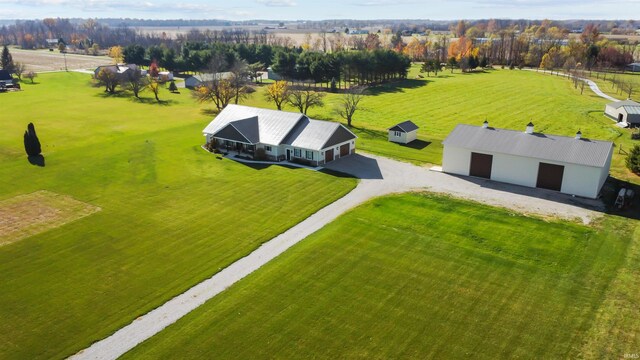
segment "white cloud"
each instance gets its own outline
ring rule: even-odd
[[[293,0],[257,0],[257,2],[266,6],[273,7],[292,7],[297,5],[297,3]]]

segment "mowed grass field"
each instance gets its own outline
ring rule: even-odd
[[[582,96],[579,89],[574,89],[571,81],[558,77],[522,70],[496,70],[463,74],[456,70],[453,74],[447,71],[421,79],[414,79],[419,73],[419,65],[413,65],[408,80],[398,84],[391,84],[374,88],[361,103],[363,110],[356,111],[353,123],[354,131],[360,138],[357,144],[360,149],[386,156],[390,156],[419,164],[440,164],[442,156],[441,142],[458,123],[481,125],[486,118],[491,126],[524,131],[529,120],[535,124],[535,130],[543,133],[572,136],[580,129],[586,138],[613,141],[617,147],[621,144],[628,151],[634,144],[630,137],[630,130],[617,128],[614,122],[604,116],[604,107],[608,101],[597,96],[587,88]],[[387,128],[410,118],[420,127],[418,139],[431,144],[423,148],[415,149],[387,142]],[[640,184],[640,178],[628,171],[624,164],[625,155],[615,150],[610,174],[617,178]],[[338,119],[332,110],[339,99],[339,95],[329,94],[326,98],[326,107],[310,109],[309,116],[321,119]],[[275,108],[273,104],[267,103],[262,96],[263,88],[244,103],[255,106]]]
[[[637,298],[632,296],[638,289],[638,244],[640,237],[637,224],[626,219],[609,217],[592,227],[566,222],[545,221],[474,203],[428,194],[403,194],[373,200],[346,214],[287,252],[127,354],[124,359],[163,359],[344,358],[386,359],[391,358],[487,359],[506,358],[544,359],[581,358],[618,358],[637,351],[640,341],[636,335],[640,329]]]
[[[41,74],[36,85],[24,85],[22,92],[1,94],[3,130],[0,134],[0,201],[42,190],[66,196],[101,209],[101,211],[0,248],[0,359],[39,359],[64,358],[103,338],[200,281],[209,277],[270,239],[351,190],[357,183],[355,179],[337,177],[318,172],[274,166],[259,169],[246,166],[227,159],[221,160],[199,148],[203,141],[201,131],[212,117],[205,112],[210,107],[197,105],[186,91],[175,95],[163,90],[160,96],[166,103],[156,105],[155,100],[141,103],[126,97],[103,97],[103,90],[89,87],[89,75],[72,73]],[[43,147],[46,167],[39,167],[28,164],[21,137],[29,122],[34,122]],[[24,209],[21,219],[27,217],[28,209]],[[33,209],[34,222],[38,213]]]

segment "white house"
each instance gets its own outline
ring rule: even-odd
[[[530,187],[544,188],[589,198],[597,198],[602,187],[608,177],[614,143],[607,141],[601,141],[582,138],[579,130],[575,137],[568,137],[542,134],[533,132],[533,124],[529,123],[525,132],[493,128],[486,122],[482,127],[460,124],[451,132],[443,142],[444,147],[442,168],[444,172],[461,175],[478,177]]]
[[[392,127],[388,129],[388,140],[391,142],[406,144],[411,142],[415,140],[417,136],[417,131],[419,128],[416,124],[409,120],[407,120]]]
[[[637,126],[640,125],[640,103],[630,100],[625,100],[623,101],[619,101],[613,102],[606,104],[605,109],[605,115],[615,121],[624,125],[633,125]]]
[[[266,160],[279,161],[292,161],[317,166],[354,153],[356,136],[344,126],[336,122],[315,120],[308,118],[305,114],[266,109],[230,104],[221,111],[203,131],[208,143],[213,143],[218,148],[228,151],[236,151],[251,157],[255,157],[259,149],[263,149]]]

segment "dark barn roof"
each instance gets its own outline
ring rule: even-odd
[[[407,133],[416,130],[420,128],[414,123],[410,120],[407,120],[392,127],[387,130],[392,131],[399,131]]]
[[[6,70],[0,70],[0,80],[4,81],[7,80],[12,80],[12,77],[10,72]]]

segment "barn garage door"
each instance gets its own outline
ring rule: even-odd
[[[325,163],[327,163],[331,161],[333,161],[334,157],[334,150],[332,149],[330,149],[325,151]]]
[[[539,167],[536,187],[541,188],[553,190],[560,191],[562,183],[564,170],[564,166],[552,164],[544,163],[540,162]]]
[[[340,155],[341,157],[349,155],[349,144],[345,144],[341,146],[340,147]]]
[[[491,175],[492,165],[492,161],[493,157],[492,155],[477,153],[472,152],[471,154],[470,173],[469,171],[470,176],[474,176],[479,177],[490,179]]]

